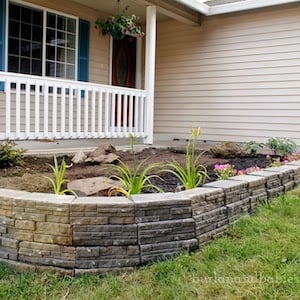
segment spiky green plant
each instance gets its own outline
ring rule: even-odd
[[[147,175],[155,168],[157,168],[161,165],[158,163],[154,163],[146,165],[147,159],[144,160],[138,164],[137,164],[135,151],[134,146],[134,137],[132,133],[130,136],[130,150],[133,160],[133,167],[131,168],[128,163],[123,161],[120,158],[117,165],[112,164],[108,165],[110,169],[110,171],[114,173],[109,177],[121,182],[122,187],[114,187],[109,191],[109,195],[113,195],[115,193],[120,193],[124,195],[128,198],[135,194],[139,194],[145,189],[153,189],[162,192],[160,188],[151,183],[151,178],[161,178],[157,175]]]
[[[190,189],[195,188],[204,184],[205,180],[208,176],[205,166],[201,165],[200,161],[202,154],[195,156],[195,146],[197,138],[199,137],[201,133],[200,128],[192,128],[191,131],[191,135],[189,140],[186,146],[185,165],[183,166],[175,160],[167,162],[166,166],[170,169],[164,170],[171,173],[176,176],[180,183],[182,187],[186,190]]]
[[[69,189],[61,189],[63,188],[63,184],[67,182],[65,178],[66,168],[67,170],[67,165],[63,157],[60,165],[55,155],[54,157],[54,165],[48,164],[52,170],[54,175],[54,181],[51,177],[45,176],[51,183],[53,187],[54,193],[58,195],[63,195],[67,193],[70,193],[76,196],[77,196],[75,192],[73,190]]]

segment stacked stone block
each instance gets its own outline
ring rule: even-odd
[[[219,180],[205,185],[205,187],[221,188],[224,193],[224,204],[226,208],[227,212],[228,223],[231,223],[237,220],[241,215],[250,213],[250,196],[249,194],[248,183],[245,181]]]
[[[172,255],[186,249],[191,249],[196,248],[198,244],[195,238],[195,222],[192,217],[191,200],[187,197],[183,197],[179,194],[169,193],[161,194],[137,195],[131,197],[135,206],[135,220],[138,225],[138,242],[140,246],[141,256],[141,263]]]
[[[116,197],[112,198],[104,197],[89,197],[85,198],[79,198],[73,201],[70,212],[70,219],[73,230],[73,242],[76,247],[76,268],[81,269],[91,269],[101,271],[109,269],[116,269],[135,266],[140,263],[140,259],[138,241],[137,224],[135,224],[134,206],[133,202],[123,197]]]
[[[292,168],[294,172],[294,181],[295,185],[298,185],[300,182],[300,161],[298,160],[299,161],[294,161],[287,164],[286,167]]]
[[[285,166],[273,167],[265,169],[265,171],[279,174],[280,180],[281,180],[281,184],[283,187],[285,192],[290,190],[293,189],[294,185],[295,185],[294,178],[294,171],[292,167],[287,166],[283,165]]]
[[[220,236],[227,228],[228,223],[227,210],[225,204],[224,193],[222,189],[214,188],[199,188],[186,191],[181,194],[191,197],[192,214],[195,221],[196,232],[196,236],[199,242],[200,247],[205,245],[210,242],[214,238]]]
[[[247,175],[242,175],[231,177],[230,180],[248,182],[249,201],[250,205],[250,211],[251,213],[255,211],[258,204],[266,200],[267,200],[266,183],[266,178],[264,177],[256,176],[252,176],[251,174]]]
[[[278,196],[284,192],[284,186],[282,186],[281,176],[282,176],[280,172],[271,172],[263,170],[261,171],[251,173],[252,176],[256,176],[263,177],[266,179],[266,186],[267,198],[269,199]]]

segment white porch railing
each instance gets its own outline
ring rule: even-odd
[[[57,79],[11,73],[0,72],[0,86],[4,81],[4,91],[0,91],[0,139],[64,139],[87,138],[117,138],[128,137],[130,133],[143,138],[147,136],[146,128],[147,100],[146,91],[134,89]]]

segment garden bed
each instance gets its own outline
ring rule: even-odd
[[[48,164],[53,164],[53,157],[25,156],[23,165],[0,169],[0,188],[6,188],[20,190],[25,190],[31,192],[52,192],[52,188],[50,183],[44,176],[53,176],[52,171]],[[244,170],[248,168],[256,166],[260,168],[264,168],[270,165],[271,161],[265,154],[259,154],[255,156],[244,155],[237,157],[228,159],[220,158],[216,158],[209,152],[203,152],[200,163],[206,167],[208,172],[209,178],[206,179],[206,183],[211,182],[216,180],[216,176],[214,172],[214,166],[217,164],[230,164],[237,170]],[[166,149],[148,148],[136,154],[137,163],[147,159],[146,165],[155,162],[166,162],[174,159],[183,164],[185,160],[184,148],[170,148]],[[66,170],[66,179],[69,181],[80,179],[107,175],[108,171],[103,165],[95,164],[74,164]],[[165,192],[173,192],[178,185],[178,181],[174,175],[165,172],[160,174],[161,180],[156,178],[152,181]],[[122,160],[133,165],[132,156],[129,151],[118,151],[118,154]],[[71,165],[72,156],[66,156],[65,159],[68,165]]]

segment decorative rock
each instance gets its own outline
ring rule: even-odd
[[[217,145],[210,149],[210,150],[213,154],[215,157],[228,158],[232,158],[243,155],[244,153],[244,151],[242,147],[236,143],[232,142],[225,142],[220,145]]]
[[[72,162],[75,164],[77,164],[84,163],[87,158],[87,157],[83,151],[79,151],[79,152],[75,154],[76,155],[72,158]]]
[[[108,153],[110,154],[101,154],[97,156],[93,157],[88,157],[85,161],[85,162],[100,163],[112,163],[118,160],[119,158],[119,156],[113,153]]]
[[[88,158],[84,161],[87,162],[106,163],[112,163],[120,158],[119,157],[116,153],[118,153],[117,152],[116,148],[113,145],[109,144],[104,144],[89,154]]]
[[[72,181],[68,183],[67,187],[77,193],[78,196],[82,196],[101,195],[107,195],[108,190],[115,187],[120,186],[120,183],[109,178],[105,177],[94,177],[90,178],[82,179]]]

